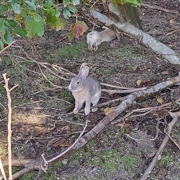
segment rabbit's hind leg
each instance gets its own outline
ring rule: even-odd
[[[93,108],[95,106],[98,104],[101,94],[101,92],[98,92],[94,97],[92,101],[93,106],[92,107],[92,111],[92,112],[96,112],[98,110],[97,106],[96,108]]]

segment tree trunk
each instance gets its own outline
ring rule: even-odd
[[[121,13],[125,18],[126,20],[136,27],[142,30],[142,28],[138,13],[137,8],[132,6],[132,5],[129,4],[125,4],[123,5],[119,8]]]

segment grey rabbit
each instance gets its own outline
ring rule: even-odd
[[[89,74],[89,68],[87,65],[87,63],[83,63],[80,68],[79,73],[78,75],[72,78],[70,84],[68,88],[72,93],[75,99],[75,107],[73,111],[74,114],[77,114],[82,107],[85,102],[85,115],[88,115],[90,112],[91,104],[92,102],[93,106],[97,105],[101,95],[101,87],[99,81],[92,77],[88,76]],[[93,112],[97,110],[97,108],[95,108],[91,110],[93,111]]]

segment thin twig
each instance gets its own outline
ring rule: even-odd
[[[2,173],[2,175],[4,179],[5,180],[7,180],[5,172],[2,164],[1,159],[0,160],[0,169]]]
[[[93,107],[93,108],[96,107],[101,107],[111,104],[109,103],[114,103],[118,101],[122,101],[126,98],[122,97],[120,98],[114,99],[103,103],[99,104],[98,105]]]
[[[102,86],[111,87],[111,88],[124,89],[125,90],[126,89],[126,90],[129,90],[133,88],[121,87],[122,86],[112,85],[112,84],[108,84],[108,83],[101,83]],[[134,89],[134,88],[133,89]]]
[[[9,48],[12,44],[16,42],[17,41],[14,41],[0,51],[0,54],[5,50]]]
[[[102,92],[106,92],[110,94],[110,95],[115,94],[124,94],[136,92],[141,90],[145,90],[147,88],[145,87],[143,88],[136,88],[132,89],[120,90],[116,90],[102,89]]]
[[[11,128],[12,116],[12,108],[11,106],[12,102],[10,93],[11,91],[12,90],[19,85],[16,85],[9,90],[8,84],[9,80],[6,76],[6,74],[3,74],[3,77],[5,81],[5,85],[4,88],[6,89],[8,101],[8,154],[9,170],[9,180],[12,180],[12,149],[11,145],[13,144],[11,144],[12,132]]]
[[[170,139],[177,147],[180,151],[180,147],[176,141],[165,131],[164,130],[165,133]]]
[[[62,156],[72,149],[76,144],[82,136],[84,133],[87,127],[88,120],[87,120],[83,129],[83,130],[79,136],[74,143],[63,152],[55,157],[51,159],[47,160],[45,158],[43,153],[41,156],[43,160],[41,163],[41,167],[43,171],[46,171],[48,163],[50,163],[54,161]]]
[[[147,4],[141,3],[141,7],[142,6],[146,8],[154,9],[162,11],[169,13],[171,13],[175,14],[180,15],[178,11],[173,10],[169,10],[161,7],[160,6],[152,5],[154,6]]]

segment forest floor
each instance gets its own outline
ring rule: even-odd
[[[40,157],[43,152],[47,155],[65,149],[75,141],[81,132],[86,120],[90,120],[86,132],[93,128],[105,115],[107,108],[115,107],[121,102],[114,102],[99,108],[97,112],[92,113],[86,118],[83,112],[76,115],[71,114],[74,106],[74,100],[71,94],[66,88],[70,82],[72,76],[71,72],[77,74],[80,66],[83,62],[87,62],[90,66],[90,74],[95,77],[101,82],[129,88],[136,88],[152,86],[169,78],[177,76],[180,71],[180,66],[170,64],[150,50],[140,44],[134,38],[124,35],[121,36],[120,40],[115,40],[111,43],[104,43],[100,45],[98,50],[92,52],[88,50],[85,35],[78,40],[68,41],[67,34],[69,26],[67,28],[58,32],[47,28],[43,38],[38,38],[22,40],[21,39],[8,50],[0,63],[0,73],[1,71],[0,83],[3,79],[1,74],[6,72],[9,79],[9,87],[18,84],[18,87],[11,92],[13,113],[12,131],[13,135],[12,140],[13,159],[36,159]],[[180,110],[179,104],[174,102],[180,98],[180,86],[173,86],[150,97],[145,97],[139,100],[130,108],[119,117],[119,119],[136,108],[138,110],[125,119],[124,123],[119,123],[109,126],[82,148],[62,161],[51,164],[48,170],[41,178],[43,180],[54,180],[58,179],[71,180],[82,180],[86,179],[99,180],[139,180],[151,161],[153,156],[159,147],[165,135],[164,130],[166,124],[172,119],[168,112]],[[139,10],[140,17],[144,31],[157,39],[180,54],[180,16],[174,13],[166,12],[142,6]],[[180,180],[180,149],[170,140],[165,148],[161,158],[158,162],[148,178],[148,180]],[[1,82],[0,85],[0,159],[7,159],[7,103],[6,92]],[[166,0],[150,1],[147,0],[142,3],[151,3],[152,7],[156,5],[169,10],[175,11],[180,11],[180,4],[179,0],[170,1]],[[103,92],[99,103],[107,102],[117,98],[126,96],[128,94],[110,94]],[[180,122],[173,129],[171,137],[180,145]],[[34,179],[37,175],[37,170],[18,178],[21,180],[27,180]],[[159,108],[152,110],[152,107],[157,107],[167,103],[173,103],[165,108]],[[160,133],[155,137],[157,133],[157,122],[159,125]],[[149,108],[149,111],[139,111],[144,108]],[[20,168],[13,168],[13,172],[17,172]],[[89,22],[89,32],[93,26]],[[108,88],[103,86],[103,89]]]

